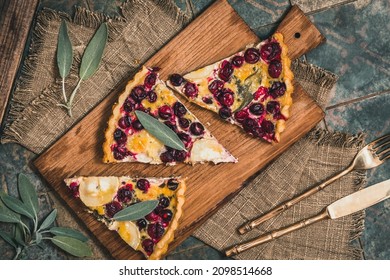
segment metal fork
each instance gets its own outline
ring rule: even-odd
[[[354,170],[366,170],[371,169],[380,165],[390,158],[390,133],[375,140],[368,144],[359,151],[349,166],[344,170],[325,181],[317,185],[296,197],[278,206],[272,210],[256,219],[253,220],[245,224],[238,229],[239,233],[243,234],[251,230],[262,223],[278,215],[304,199],[318,192],[343,176]]]

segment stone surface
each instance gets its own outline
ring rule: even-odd
[[[321,0],[292,0],[290,1],[292,5],[298,5],[302,11],[303,10],[306,13],[314,12],[333,7],[337,5],[340,5],[356,1],[357,0],[329,0],[325,1]]]

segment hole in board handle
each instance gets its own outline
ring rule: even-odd
[[[298,32],[297,31],[294,35],[295,38],[297,39],[301,37],[301,34]]]

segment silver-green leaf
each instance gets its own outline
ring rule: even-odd
[[[71,237],[79,240],[83,242],[85,242],[89,239],[88,238],[78,231],[70,228],[60,227],[53,227],[49,229],[49,232],[53,234],[58,236],[62,236]]]
[[[102,23],[87,46],[82,57],[82,59],[79,72],[79,76],[81,80],[86,80],[95,73],[98,68],[103,55],[108,36],[108,29],[106,23]]]
[[[19,223],[21,220],[20,215],[11,211],[3,204],[1,200],[0,201],[0,222],[11,223]],[[3,196],[4,195],[0,196],[3,197]]]
[[[138,202],[140,203],[133,204],[116,213],[113,218],[114,220],[121,221],[133,221],[142,218],[153,211],[155,209],[159,202],[158,200],[147,200],[149,201]]]
[[[30,209],[31,213],[35,213],[34,214],[35,217],[39,211],[38,197],[36,191],[34,187],[27,177],[27,176],[23,174],[19,174],[18,181],[18,186],[19,194],[22,200],[26,206]]]
[[[15,243],[12,238],[9,234],[5,232],[0,230],[0,237],[4,239],[4,241],[5,241],[9,244],[16,249],[18,247]]]
[[[39,229],[39,231],[46,229],[52,225],[55,220],[57,216],[57,209],[54,209],[45,219],[42,223]]]
[[[25,236],[21,225],[19,224],[15,224],[14,227],[14,238],[17,243],[22,246],[25,247],[26,245],[24,239],[25,241]]]
[[[85,243],[77,239],[71,237],[63,236],[54,236],[51,240],[55,245],[72,255],[78,257],[85,257],[90,256],[92,255],[92,251],[90,247]]]
[[[57,63],[60,75],[63,79],[69,74],[71,67],[73,56],[73,54],[72,45],[68,34],[66,22],[62,19],[61,23],[58,36],[57,49]]]
[[[29,208],[21,201],[20,200],[8,195],[3,195],[1,198],[4,204],[10,209],[15,212],[25,216],[29,218],[33,219],[34,217],[33,213],[31,213]]]
[[[174,149],[181,150],[186,150],[184,144],[175,132],[166,125],[148,114],[141,111],[136,110],[135,113],[138,119],[141,123],[144,128],[151,134],[165,145]]]

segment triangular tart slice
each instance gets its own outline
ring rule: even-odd
[[[285,128],[285,123],[290,115],[290,108],[292,104],[293,80],[293,74],[290,68],[291,62],[288,56],[287,46],[283,43],[283,34],[275,33],[272,37],[255,45],[248,46],[243,50],[212,64],[184,75],[175,74],[171,75],[167,84],[193,102],[204,108],[218,113],[220,117],[243,128],[247,133],[270,142],[279,142],[280,134]]]
[[[112,177],[77,177],[69,178],[64,180],[69,190],[74,197],[79,198],[88,209],[89,212],[95,216],[97,220],[105,224],[109,230],[117,231],[120,237],[132,248],[143,253],[147,259],[160,259],[167,251],[170,243],[174,238],[174,233],[179,224],[179,220],[182,214],[182,209],[185,199],[184,195],[186,188],[184,180],[177,178],[146,178]],[[114,215],[132,204],[149,200],[158,200],[158,206],[151,212],[144,217],[134,221],[117,221],[113,219]]]
[[[103,145],[104,156],[103,161],[107,163],[118,162],[140,162],[154,164],[163,164],[173,165],[178,162],[193,163],[202,163],[210,161],[216,163],[237,161],[218,141],[202,123],[182,104],[168,87],[159,78],[156,70],[143,67],[127,85],[124,91],[119,97],[118,103],[114,105],[112,115],[108,122],[108,127],[105,132],[105,141]],[[185,147],[186,151],[173,149],[166,146],[148,132],[142,125],[135,114],[136,109],[149,114],[165,124],[179,136]]]

